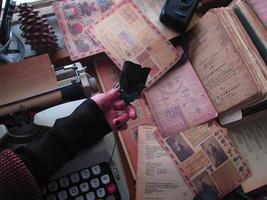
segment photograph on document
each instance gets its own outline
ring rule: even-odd
[[[179,160],[181,162],[182,162],[194,154],[194,151],[192,149],[179,133],[172,136],[167,139],[166,140],[166,141],[171,149]]]
[[[198,192],[203,191],[203,190],[212,192],[216,194],[218,194],[219,193],[217,188],[216,187],[214,183],[207,172],[205,171],[192,180],[194,186],[196,187],[197,191]]]
[[[228,160],[213,172],[210,174],[212,178],[218,187],[220,191],[226,191],[230,188],[229,187],[235,188],[239,186],[240,184],[235,180],[239,180],[241,178],[240,173],[241,172],[237,171],[241,169],[237,169],[232,161]]]
[[[214,137],[211,137],[203,143],[202,142],[201,146],[213,164],[216,168],[218,167],[228,159],[228,158],[224,151]]]

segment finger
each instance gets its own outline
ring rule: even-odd
[[[104,92],[105,97],[104,95],[104,100],[107,102],[116,100],[120,98],[120,91],[119,93],[120,89],[118,88],[114,89],[112,89],[105,93]]]
[[[127,122],[130,118],[128,114],[128,113],[125,112],[123,113],[113,120],[113,122],[114,126],[118,126],[120,123],[121,125]]]
[[[125,108],[125,102],[122,100],[118,100],[120,101],[116,101],[113,105],[113,109],[116,110],[124,110]]]
[[[129,104],[127,108],[128,116],[129,114],[130,119],[134,119],[133,120],[137,118],[136,109],[133,105]]]

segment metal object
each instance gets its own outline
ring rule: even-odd
[[[100,93],[99,92],[96,79],[92,76],[86,72],[86,67],[83,67],[80,62],[76,62],[76,63],[64,66],[64,68],[56,71],[56,74],[59,85],[60,88],[68,86],[74,83],[79,83],[82,85],[84,92],[85,96],[89,98],[90,97],[98,93]]]

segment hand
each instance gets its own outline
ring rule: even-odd
[[[111,128],[114,130],[118,129],[123,130],[127,129],[127,121],[130,119],[136,119],[136,109],[130,104],[126,105],[124,101],[120,98],[119,88],[115,89],[112,89],[105,93],[99,94],[95,96],[94,95],[91,99],[96,102],[96,103],[104,113],[106,119]]]

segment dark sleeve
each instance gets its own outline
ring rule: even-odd
[[[111,131],[109,126],[105,119],[104,113],[102,111],[93,100],[89,99],[81,104],[70,116],[56,120],[55,125],[48,133],[44,134],[28,145],[22,148],[18,148],[15,152],[24,162],[30,170],[37,181],[40,184],[44,183],[53,173],[67,161],[73,158],[78,152],[95,144],[101,140],[105,135]]]

